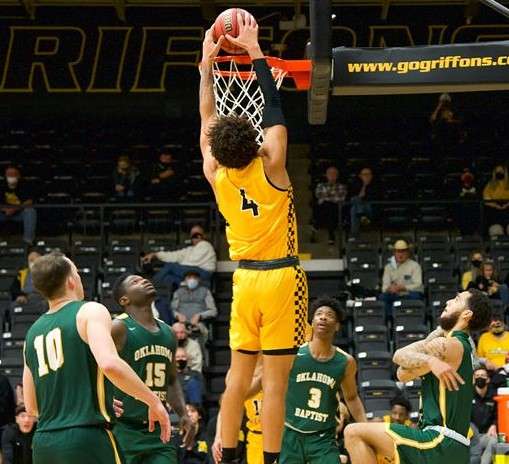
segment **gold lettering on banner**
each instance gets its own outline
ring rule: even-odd
[[[136,70],[135,81],[130,91],[133,92],[166,92],[165,83],[168,67],[173,66],[190,66],[197,67],[200,59],[201,47],[201,43],[204,37],[204,29],[201,27],[143,27],[143,33],[142,42],[139,59]],[[150,38],[159,35],[164,35],[165,45],[160,54],[155,53],[153,47],[147,47],[147,43],[151,43]],[[182,46],[187,43],[196,43],[196,47],[189,51],[181,51],[176,49],[179,45]],[[149,75],[157,69],[158,79],[153,75]],[[183,32],[187,35],[175,35],[176,32]],[[158,86],[154,86],[154,80],[158,80]]]
[[[74,67],[81,62],[83,56],[86,38],[85,32],[81,28],[73,27],[47,27],[11,26],[10,31],[10,36],[2,80],[0,86],[0,92],[25,93],[34,92],[33,83],[36,70],[38,69],[42,77],[47,91],[58,93],[80,92],[81,90]],[[48,40],[55,40],[55,46],[53,50],[45,51],[41,49],[41,43]],[[27,64],[27,56],[32,57]],[[61,84],[65,81],[65,86]]]
[[[481,36],[485,40],[489,38],[494,38],[492,40],[509,39],[509,26],[500,24],[492,24],[488,25],[467,25],[458,27],[452,34],[450,44],[470,42],[479,42],[478,37]]]
[[[90,82],[86,91],[89,93],[102,93],[106,92],[111,93],[118,93],[122,92],[121,83],[129,40],[133,27],[99,27],[99,33]],[[104,87],[96,86],[96,79],[98,72],[98,68],[100,69],[101,58],[105,49],[104,42],[109,43],[103,39],[110,32],[119,32],[121,36],[120,40],[122,44],[122,49],[116,67],[116,75],[114,84],[110,87]],[[111,68],[111,62],[106,62],[108,70]],[[114,35],[114,38],[119,39],[118,35]]]
[[[405,25],[391,25],[389,26],[370,26],[369,29],[370,32],[368,46],[373,47],[400,46],[415,46],[415,42],[409,27]]]

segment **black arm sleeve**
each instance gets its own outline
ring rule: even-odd
[[[265,58],[261,58],[259,59],[253,60],[253,66],[256,73],[257,80],[263,94],[265,102],[262,118],[262,128],[267,128],[276,125],[287,125],[282,110],[280,96],[267,62]]]

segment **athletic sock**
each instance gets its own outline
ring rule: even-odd
[[[270,452],[268,452],[264,451],[263,454],[264,460],[264,464],[277,464],[278,462],[279,457],[280,453]]]
[[[221,463],[224,464],[231,464],[237,462],[237,449],[235,448],[223,448],[222,451],[222,458]]]

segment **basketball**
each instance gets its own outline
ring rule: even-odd
[[[237,19],[238,12],[244,18],[247,16],[252,16],[250,13],[243,9],[237,8],[231,8],[222,12],[217,18],[213,27],[213,36],[215,43],[219,38],[220,36],[228,34],[233,37],[237,37],[239,33],[239,25]],[[243,49],[233,44],[225,39],[222,46],[222,49],[229,54],[242,54],[246,52]]]

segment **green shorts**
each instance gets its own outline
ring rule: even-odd
[[[122,464],[123,460],[120,457],[118,447],[111,431],[98,427],[74,427],[55,431],[41,432],[37,431],[34,435],[32,446],[33,450],[33,464]]]
[[[148,432],[148,424],[135,424],[118,421],[115,426],[113,432],[127,464],[177,464],[177,453],[176,446],[173,439],[167,444],[162,443],[160,439],[160,430],[157,425],[155,432]]]
[[[456,441],[442,435],[435,431],[425,431],[398,424],[387,424],[387,433],[393,438],[395,445],[395,464],[468,464],[470,461],[470,451],[468,447]]]
[[[337,445],[335,434],[335,429],[330,429],[325,431],[310,433],[306,433],[298,432],[285,426],[282,441],[281,454],[280,452],[279,464],[339,464],[339,449]]]

